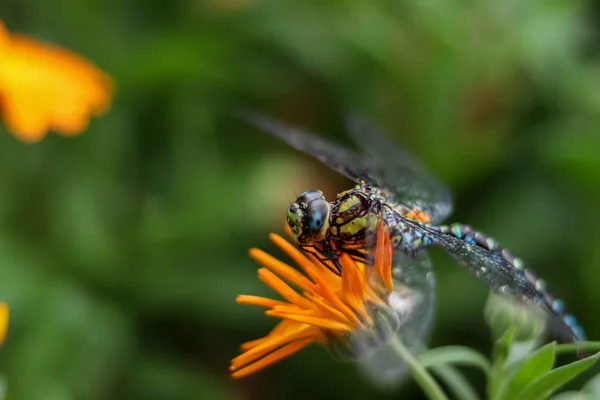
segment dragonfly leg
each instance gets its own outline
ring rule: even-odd
[[[340,275],[342,268],[337,255],[326,241],[322,249],[315,246],[302,246],[303,250],[310,254],[314,257],[323,265],[336,275]]]
[[[354,261],[362,263],[366,263],[368,258],[367,254],[359,249],[346,248],[342,248],[342,252],[346,253],[351,256]]]

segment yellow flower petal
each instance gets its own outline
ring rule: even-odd
[[[9,324],[9,308],[7,304],[5,303],[0,303],[0,345],[3,343],[7,333]]]
[[[45,136],[49,129],[68,136],[78,134],[87,128],[90,116],[104,113],[110,106],[113,87],[111,78],[83,57],[60,47],[41,43],[22,35],[10,35],[0,20],[0,97],[2,106],[0,111],[9,130],[23,142],[37,142]]]

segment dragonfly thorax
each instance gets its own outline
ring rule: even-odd
[[[325,239],[329,229],[329,219],[331,211],[330,205],[326,200],[322,192],[317,190],[311,190],[303,193],[289,206],[287,216],[287,222],[291,230],[293,238],[300,245],[309,245]]]
[[[364,241],[367,225],[367,219],[374,203],[378,203],[379,199],[373,199],[371,193],[365,189],[358,186],[354,188],[338,194],[335,200],[330,204],[331,212],[329,231],[329,238],[334,239],[338,239],[350,243],[354,243]],[[374,213],[369,217],[377,218],[379,209],[373,209]]]

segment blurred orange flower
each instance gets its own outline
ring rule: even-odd
[[[7,330],[8,330],[9,310],[8,305],[5,303],[0,303],[0,344],[1,346],[6,336]]]
[[[60,47],[41,43],[25,36],[15,34],[11,35],[0,20],[0,113],[10,131],[23,142],[36,142],[42,139],[50,129],[67,136],[76,135],[85,130],[89,122],[90,115],[98,115],[103,113],[110,107],[113,85],[111,78],[85,58]]]

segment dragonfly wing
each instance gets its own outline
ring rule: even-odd
[[[435,294],[435,279],[430,261],[426,251],[422,250],[409,254],[399,250],[392,252],[391,279],[393,285],[385,290],[382,295],[387,297],[385,301],[388,305],[388,312],[394,313],[397,326],[392,340],[399,340],[412,352],[416,354],[422,351],[427,347],[425,341],[430,329],[434,316]],[[391,339],[367,352],[359,361],[360,369],[374,382],[383,386],[387,386],[401,382],[407,371],[404,363],[390,347]],[[388,229],[384,224],[380,224],[379,214],[374,210],[367,218],[366,244],[368,249],[373,249],[379,239],[377,235],[382,233],[384,229]],[[378,279],[380,287],[382,277],[378,275],[378,271],[370,270],[371,281]],[[371,285],[377,287],[377,281]]]
[[[395,335],[395,340],[398,340],[414,354],[422,353],[426,348],[426,339],[430,330],[434,314],[435,280],[427,254],[422,250],[413,257],[400,252],[395,260],[393,273],[394,279],[394,290],[389,295],[390,300],[399,316],[400,326]],[[361,359],[359,363],[362,371],[375,382],[383,386],[400,383],[407,372],[406,366],[403,361],[399,359],[397,353],[390,348],[391,341],[379,347],[376,351]]]
[[[407,311],[406,316],[398,333],[399,337],[416,350],[424,345],[424,340],[431,327],[434,316],[435,294],[436,283],[430,260],[426,252],[422,250],[412,254],[406,254],[401,251],[396,251],[393,257],[392,278],[394,283],[393,302],[398,302],[399,311],[404,307]]]
[[[517,269],[513,266],[499,254],[485,249],[476,245],[467,243],[457,238],[449,236],[438,236],[433,242],[441,247],[460,263],[466,267],[480,279],[497,292],[511,294],[523,301],[539,305],[543,305],[544,301],[543,297],[527,279],[522,271]]]
[[[394,203],[420,208],[431,216],[431,222],[435,224],[442,222],[451,213],[453,206],[452,197],[448,189],[434,178],[411,156],[387,139],[385,134],[377,127],[369,122],[363,117],[355,114],[346,117],[346,124],[349,133],[357,144],[378,164],[373,166],[374,174],[378,176],[381,186],[392,193],[386,193]]]
[[[364,181],[371,185],[377,185],[380,183],[371,178],[369,161],[363,157],[350,151],[343,146],[315,135],[304,130],[298,129],[285,124],[268,117],[246,110],[238,110],[237,115],[246,121],[267,132],[296,149],[312,156],[334,170],[344,175],[357,183]]]
[[[337,143],[325,139],[307,131],[292,127],[276,120],[248,110],[238,110],[237,115],[244,120],[276,137],[296,149],[312,156],[334,170],[344,175],[357,183],[363,184],[379,189],[382,193],[391,195],[390,201],[401,204],[405,201],[409,206],[418,207],[427,212],[439,221],[451,211],[451,201],[445,198],[445,189],[440,185],[431,184],[431,190],[438,195],[426,194],[427,184],[420,184],[411,180],[428,177],[425,172],[417,173],[419,166],[403,153],[395,154],[404,161],[393,161],[391,145],[389,159],[396,164],[390,169],[381,168],[383,160],[377,161],[376,157],[383,158],[374,149],[387,146],[380,144],[374,147],[369,143],[369,139],[357,134],[352,135],[359,138],[356,143],[363,146],[368,150],[373,150],[366,154],[358,154]],[[418,190],[418,194],[411,194],[410,189]],[[429,199],[438,199],[429,203]]]
[[[553,310],[554,297],[542,288],[535,287],[541,282],[525,269],[518,269],[499,253],[486,249],[475,244],[468,243],[454,236],[440,233],[422,226],[433,239],[433,243],[441,247],[460,263],[466,267],[495,292],[511,296],[523,303],[536,305],[545,311],[551,326],[560,336],[569,341],[582,340],[583,334],[571,315],[567,314],[562,311]]]

